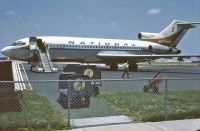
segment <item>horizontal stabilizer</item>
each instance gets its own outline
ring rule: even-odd
[[[177,23],[177,25],[181,26],[183,28],[193,28],[197,26],[197,24],[200,24],[200,22],[190,22],[186,23]]]
[[[177,23],[180,24],[200,24],[200,22],[189,22],[187,23]]]

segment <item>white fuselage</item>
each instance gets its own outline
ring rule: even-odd
[[[158,44],[151,42],[136,40],[131,40],[109,39],[103,39],[91,38],[69,37],[47,36],[37,36],[38,39],[42,39],[43,42],[48,45],[49,48],[49,52],[52,60],[61,61],[87,62],[94,63],[106,63],[111,62],[122,63],[126,61],[126,59],[114,59],[107,61],[98,57],[97,54],[100,53],[125,54],[124,55],[132,54],[130,55],[140,55],[151,54],[148,49],[150,45],[151,46],[158,48],[160,52],[159,54],[169,54],[168,51],[169,47]],[[14,44],[3,49],[2,48],[2,53],[6,55],[11,58],[23,60],[30,58],[33,54],[30,50],[29,43],[29,38],[25,38],[14,42],[19,44]],[[135,59],[132,61],[136,62],[145,61],[144,59]],[[19,43],[24,43],[22,44]]]

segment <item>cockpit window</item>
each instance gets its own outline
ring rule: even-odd
[[[21,46],[27,44],[25,42],[17,41],[19,42],[15,42],[10,46]]]

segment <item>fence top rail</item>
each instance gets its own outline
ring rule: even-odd
[[[136,78],[130,79],[131,78],[127,79],[100,79],[84,80],[39,80],[23,81],[0,81],[0,83],[34,83],[49,82],[76,82],[80,81],[87,82],[99,82],[114,81],[142,81],[147,80],[158,79],[156,78]],[[166,78],[162,77],[164,78],[159,78],[159,80],[200,80],[200,77],[196,77],[184,78]]]

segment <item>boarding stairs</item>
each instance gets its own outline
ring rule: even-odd
[[[55,70],[53,67],[52,63],[48,54],[48,50],[45,51],[47,52],[41,52],[43,51],[39,50],[39,54],[41,61],[41,63],[43,68],[43,72],[54,72]]]
[[[47,46],[43,43],[41,39],[37,39],[36,37],[30,37],[29,40],[30,45],[30,49],[34,54],[38,55],[39,59],[40,59],[41,65],[43,69],[43,72],[56,72],[57,70],[57,68],[54,68],[52,62],[51,63],[51,58],[49,53],[49,49],[48,46]],[[40,42],[37,41],[40,40]]]
[[[13,64],[13,71],[15,75],[12,77],[15,77],[16,82],[15,83],[16,90],[32,90],[32,87],[27,76],[25,69],[23,65],[23,63],[16,61],[14,61]]]
[[[152,79],[148,81],[148,82],[144,87],[144,92],[148,92],[159,93],[159,86],[162,81],[163,81],[161,77],[161,73],[159,71]]]

